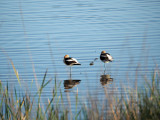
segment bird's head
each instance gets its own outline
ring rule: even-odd
[[[69,55],[65,55],[64,58],[69,58]]]
[[[107,53],[106,52],[106,51],[102,51],[101,54]]]

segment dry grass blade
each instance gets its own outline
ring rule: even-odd
[[[11,59],[10,60],[10,61],[14,70],[14,72],[18,80],[19,85],[21,86],[20,80],[19,78],[18,69],[17,71]]]

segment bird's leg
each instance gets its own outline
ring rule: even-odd
[[[71,73],[72,69],[70,65],[70,80],[71,78]]]
[[[104,74],[105,76],[106,68],[106,64],[104,62]]]

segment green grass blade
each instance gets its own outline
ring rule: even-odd
[[[3,92],[3,90],[1,80],[0,81],[0,94],[4,93]]]
[[[16,101],[17,103],[17,95],[16,88],[14,88],[15,92]]]
[[[45,111],[45,115],[46,114],[50,106],[53,101],[53,98],[52,98]]]
[[[81,112],[81,110],[76,114],[75,119],[76,120],[77,120],[77,119]]]
[[[41,86],[42,87],[43,87],[45,80],[48,70],[49,69],[47,69],[43,78],[43,80]]]
[[[43,88],[53,80],[51,79],[45,83],[43,87]]]

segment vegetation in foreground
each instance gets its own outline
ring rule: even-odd
[[[104,103],[98,102],[97,102],[91,98],[88,100],[89,102],[87,105],[85,104],[80,105],[82,106],[80,110],[75,112],[76,113],[72,114],[70,108],[69,109],[64,106],[63,101],[62,94],[61,97],[57,97],[57,90],[56,79],[55,82],[55,86],[52,93],[52,97],[45,106],[45,107],[40,103],[41,99],[41,94],[43,90],[51,80],[50,80],[46,82],[45,78],[46,80],[47,71],[46,71],[41,85],[37,92],[36,96],[39,96],[37,97],[32,97],[32,99],[28,93],[26,93],[23,97],[19,94],[18,96],[16,89],[14,89],[14,92],[10,93],[8,87],[8,83],[4,89],[4,87],[0,81],[0,119],[3,120],[38,120],[42,120],[46,119],[51,120],[62,120],[73,119],[96,120],[101,119],[101,120],[105,119],[114,120],[147,120],[145,119],[154,120],[159,120],[160,118],[160,91],[159,87],[160,85],[159,80],[160,82],[160,76],[159,71],[155,71],[151,81],[153,81],[150,83],[146,81],[146,86],[144,91],[140,91],[132,92],[128,92],[129,96],[121,96],[121,99],[113,97],[113,96],[109,94],[105,91],[106,95],[107,103],[103,102]],[[78,97],[77,99],[77,105],[78,103]],[[59,101],[61,101],[61,104],[59,104]],[[106,107],[110,109],[105,109]]]

